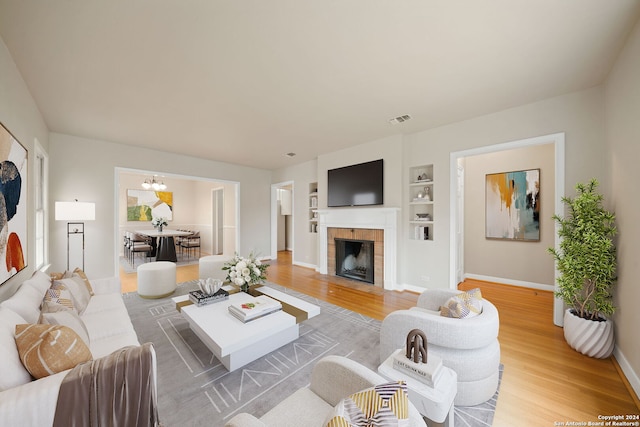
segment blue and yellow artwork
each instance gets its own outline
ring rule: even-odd
[[[486,238],[493,239],[503,239],[525,241],[540,241],[540,169],[490,174],[486,174]]]

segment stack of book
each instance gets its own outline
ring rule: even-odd
[[[393,368],[399,371],[403,372],[425,384],[435,389],[438,385],[443,373],[443,366],[442,359],[434,354],[428,354],[428,363],[415,363],[412,359],[408,359],[402,350],[396,350],[393,354]]]
[[[237,318],[245,323],[259,318],[275,312],[281,310],[282,306],[280,302],[265,295],[261,295],[257,297],[252,297],[252,299],[241,303],[231,303],[228,308],[230,313]]]
[[[189,298],[191,302],[200,307],[209,304],[229,299],[229,294],[225,289],[220,289],[212,294],[206,294],[200,290],[197,290],[189,292]]]

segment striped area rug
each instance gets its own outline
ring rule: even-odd
[[[378,363],[380,321],[359,314],[268,282],[269,286],[320,306],[321,314],[300,324],[300,337],[295,341],[233,372],[229,373],[188,327],[187,323],[176,310],[171,298],[152,300],[142,299],[135,293],[125,294],[124,299],[140,342],[153,342],[158,356],[158,388],[159,414],[163,426],[222,426],[237,413],[247,412],[259,417],[296,390],[308,385],[312,367],[321,358],[328,355],[346,356],[376,371]],[[455,426],[491,426],[497,393],[493,400],[477,407],[455,408]],[[197,288],[196,281],[180,283],[174,297]]]

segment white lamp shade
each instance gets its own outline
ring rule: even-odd
[[[55,202],[55,219],[57,220],[78,221],[95,220],[95,203],[91,202],[80,202],[74,201],[72,202]]]

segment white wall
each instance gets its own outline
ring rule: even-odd
[[[121,244],[116,225],[115,199],[118,193],[115,187],[115,167],[164,171],[169,174],[197,176],[219,180],[239,182],[240,211],[238,229],[240,236],[238,252],[247,254],[251,251],[268,257],[270,251],[270,210],[270,192],[271,172],[264,170],[234,165],[108,142],[53,133],[50,137],[51,180],[50,201],[75,199],[96,202],[96,221],[86,222],[86,269],[88,274],[95,277],[108,276],[118,273],[115,244]],[[65,225],[51,221],[51,261],[54,270],[66,268],[66,244]]]
[[[26,204],[28,216],[27,221],[28,226],[27,241],[24,245],[27,252],[27,264],[26,268],[0,286],[0,301],[13,294],[20,283],[32,275],[35,263],[35,239],[34,226],[35,222],[34,201],[34,162],[35,156],[34,149],[36,139],[46,151],[49,145],[47,127],[31,95],[2,39],[0,39],[0,121],[28,151],[28,174],[27,178],[28,194],[27,200],[19,202]]]
[[[614,317],[617,346],[615,355],[636,392],[640,395],[640,340],[638,340],[638,328],[640,324],[640,311],[637,306],[640,299],[640,287],[637,282],[640,275],[638,240],[640,233],[640,223],[637,216],[640,211],[640,199],[638,195],[638,185],[640,181],[640,52],[640,24],[638,22],[608,78],[605,87],[606,132],[611,174],[611,197],[608,202],[609,206],[616,214],[616,222],[619,232],[617,239],[618,263],[618,281],[615,293],[615,303],[618,308]]]
[[[555,195],[555,156],[553,144],[545,144],[466,157],[464,163],[464,207],[465,211],[464,230],[464,272],[490,280],[497,278],[520,281],[554,288],[554,259],[547,253],[547,248],[554,246],[555,234],[554,222],[551,218],[554,213]],[[485,239],[485,174],[540,168],[540,242],[531,242]]]
[[[450,254],[449,229],[452,223],[449,216],[450,160],[451,153],[565,131],[566,161],[565,194],[570,194],[576,182],[596,177],[602,181],[607,181],[608,171],[606,163],[601,160],[607,156],[604,138],[603,95],[601,86],[591,89],[549,99],[406,136],[404,155],[405,174],[409,167],[424,164],[434,164],[434,242],[413,241],[405,238],[403,243],[401,279],[405,285],[429,288],[447,287],[449,283],[449,260]],[[429,276],[430,282],[421,281],[421,276]],[[408,202],[408,194],[405,198],[405,206]],[[405,227],[405,237],[409,231]]]
[[[301,265],[309,267],[313,267],[317,266],[318,259],[317,254],[317,234],[309,231],[308,215],[309,213],[309,201],[308,192],[309,184],[317,181],[317,161],[313,160],[286,168],[274,171],[272,179],[272,184],[287,182],[294,182],[292,203],[293,205],[292,226],[293,240],[293,258],[292,262],[297,265]]]

